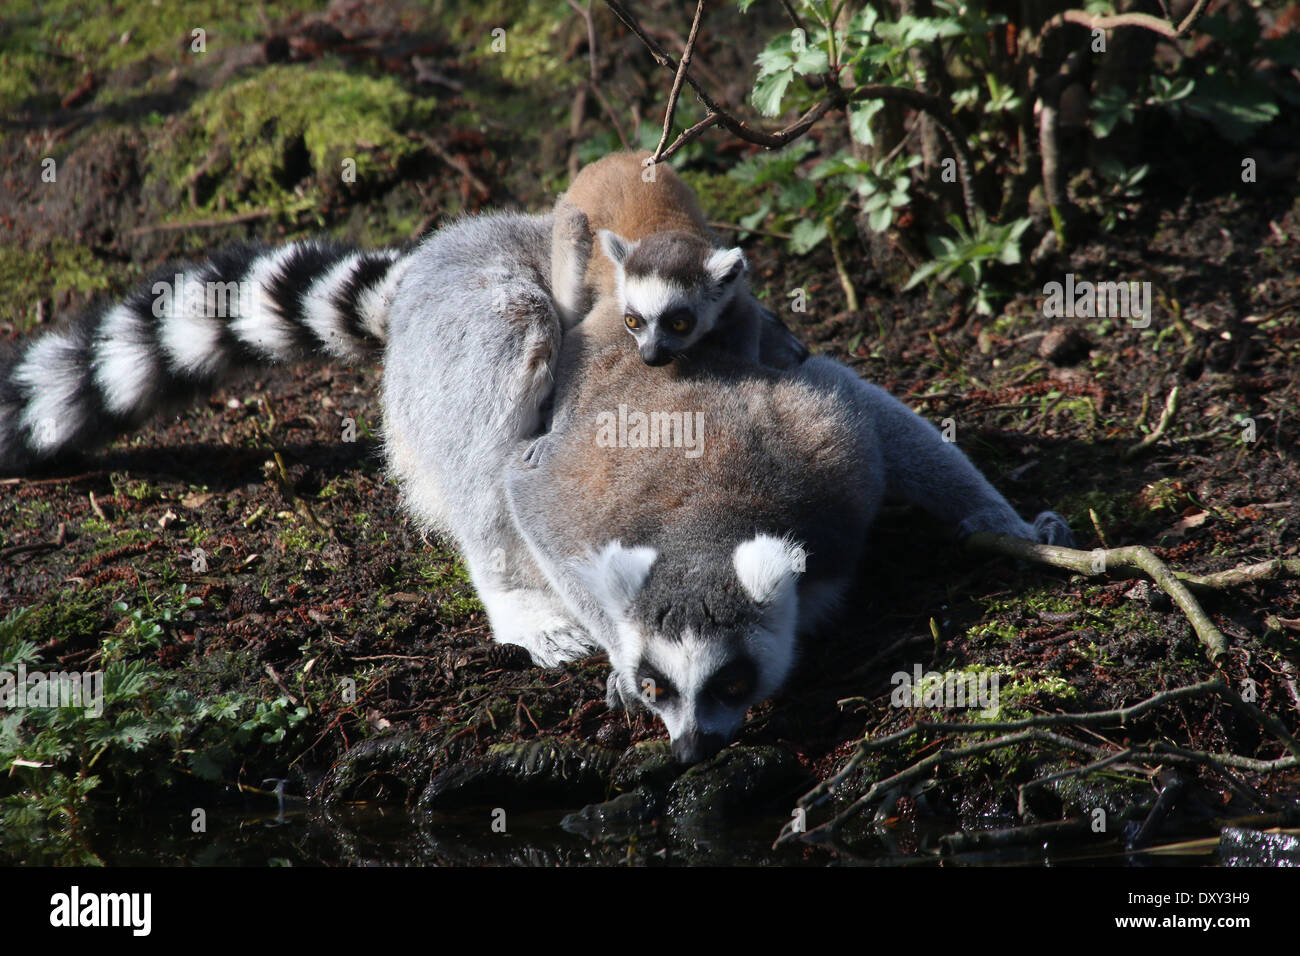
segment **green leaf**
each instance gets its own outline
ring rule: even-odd
[[[794,71],[801,75],[814,75],[826,72],[829,68],[829,60],[825,49],[819,46],[815,47],[810,46],[798,54],[793,64]]]
[[[849,112],[849,123],[851,135],[854,141],[869,146],[874,145],[874,138],[871,128],[871,119],[884,105],[883,100],[872,100],[851,108]]]
[[[805,219],[796,223],[792,230],[792,238],[790,242],[790,249],[797,254],[806,254],[823,241],[828,235],[828,223],[824,220],[809,220]]]
[[[763,115],[769,117],[777,116],[781,111],[781,102],[794,76],[793,68],[759,78],[755,84],[751,98],[754,106]]]
[[[1268,125],[1279,115],[1280,110],[1268,85],[1257,81],[1238,81],[1234,78],[1207,71],[1207,76],[1197,83],[1196,92],[1185,100],[1187,111],[1209,122],[1219,133],[1232,142],[1241,142],[1251,137],[1260,127]]]

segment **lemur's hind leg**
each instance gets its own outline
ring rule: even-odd
[[[1067,545],[1073,543],[1068,523],[1056,512],[1041,512],[1032,524],[1025,522],[952,441],[945,441],[938,429],[881,388],[861,380],[850,368],[816,355],[800,366],[799,374],[810,382],[836,390],[858,408],[865,426],[874,432],[874,441],[885,469],[887,494],[918,505],[942,520],[955,524],[961,537],[980,531],[1000,533],[1036,542]]]
[[[584,318],[592,306],[591,294],[586,284],[586,274],[594,240],[586,214],[562,197],[555,206],[552,240],[551,276],[552,292],[556,308],[564,328],[570,328]]]

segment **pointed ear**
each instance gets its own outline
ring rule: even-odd
[[[626,239],[606,229],[602,229],[597,232],[602,248],[611,261],[621,267],[636,246],[635,242]]]
[[[805,552],[801,546],[790,540],[759,534],[754,538],[737,546],[733,555],[733,565],[741,585],[753,601],[760,606],[767,605],[793,591],[798,576],[804,569]]]
[[[709,275],[719,284],[726,284],[737,278],[747,270],[747,264],[742,250],[738,247],[729,249],[718,249],[712,252],[705,262],[705,268]]]
[[[623,614],[641,589],[658,555],[655,549],[643,546],[628,548],[616,540],[574,562],[574,571],[583,584],[606,612],[616,617]]]

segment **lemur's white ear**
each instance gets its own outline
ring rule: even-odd
[[[579,578],[597,601],[607,612],[617,615],[625,611],[642,587],[659,553],[654,548],[643,546],[628,548],[615,540],[575,562],[574,569]]]
[[[760,533],[754,538],[737,546],[733,555],[733,564],[738,578],[745,591],[756,604],[766,605],[792,591],[799,573],[804,572],[805,552],[802,546],[788,539],[782,539]]]
[[[705,263],[705,269],[714,280],[720,284],[724,284],[738,277],[747,270],[747,264],[742,250],[738,247],[729,249],[718,249],[711,253]]]
[[[602,229],[597,231],[602,248],[607,256],[617,265],[622,266],[635,247],[637,243],[626,239],[606,229]]]

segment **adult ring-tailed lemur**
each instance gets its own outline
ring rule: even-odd
[[[766,366],[701,344],[660,368],[644,364],[631,337],[584,346],[556,382],[563,331],[550,293],[552,216],[500,214],[464,219],[431,236],[410,253],[353,251],[309,240],[274,249],[246,245],[179,270],[185,282],[251,282],[255,292],[220,317],[201,296],[174,296],[159,309],[151,286],[23,343],[0,367],[0,471],[10,473],[137,425],[168,401],[203,392],[249,364],[286,361],[317,349],[347,361],[383,352],[384,451],[408,512],[421,527],[450,535],[463,555],[498,642],[520,644],[544,667],[603,650],[612,662],[607,695],[611,706],[643,704],[664,720],[679,760],[706,758],[734,738],[750,705],[777,690],[790,671],[796,652],[850,586],[875,512],[886,494],[913,501],[967,533],[984,530],[1049,542],[1068,540],[1068,526],[1051,511],[1026,524],[955,446],[904,405],[834,361],[816,356],[797,363],[773,328]]]

